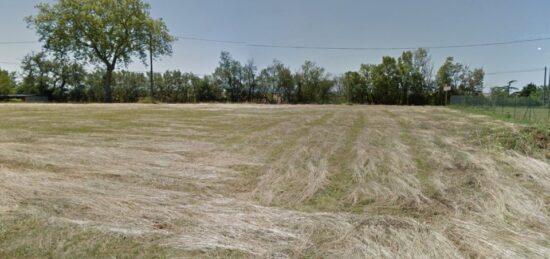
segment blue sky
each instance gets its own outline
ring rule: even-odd
[[[544,37],[550,37],[550,0],[531,0],[527,1],[509,0],[343,0],[338,1],[300,0],[150,0],[152,16],[164,19],[173,35],[279,45],[296,45],[342,47],[409,47],[433,45],[448,45],[505,41]],[[210,74],[216,66],[220,52],[225,49],[242,62],[252,58],[261,69],[277,58],[296,71],[305,60],[313,60],[334,74],[357,69],[361,63],[378,63],[384,55],[399,56],[400,50],[379,50],[357,51],[286,49],[257,48],[243,45],[185,40],[180,40],[174,44],[174,55],[156,63],[157,70],[176,69],[202,74]],[[542,84],[544,66],[550,66],[550,40],[512,45],[456,49],[431,49],[430,53],[437,68],[447,56],[454,56],[455,60],[471,67],[482,67],[488,72],[497,72],[541,68],[536,72],[487,75],[486,86],[502,85],[513,79],[518,80],[518,86],[532,82]],[[36,12],[33,6],[39,2],[54,2],[33,0],[1,0],[0,17],[0,42],[37,40],[35,33],[27,28],[23,18]],[[28,53],[40,50],[40,44],[19,44],[15,45],[0,45],[0,62],[17,63]],[[135,71],[146,71],[145,67],[138,61],[128,68]],[[0,63],[0,67],[13,71],[19,69],[19,65]]]

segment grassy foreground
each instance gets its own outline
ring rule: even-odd
[[[0,104],[0,258],[146,258],[217,257],[221,258],[266,257],[414,258],[517,257],[550,258],[550,157],[546,135],[527,133],[523,127],[481,116],[439,107],[205,105],[46,105]]]

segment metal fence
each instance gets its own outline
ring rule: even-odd
[[[511,97],[498,97],[476,96],[452,96],[450,102],[451,106],[457,108],[479,113],[493,116],[501,119],[530,124],[536,124],[550,126],[550,104],[545,100],[538,98],[513,96]]]

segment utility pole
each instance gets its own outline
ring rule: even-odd
[[[549,124],[550,126],[550,76],[549,79],[548,84],[546,84],[546,77],[545,80],[545,85],[547,86],[546,89],[548,97],[547,96],[548,100],[547,98],[548,104],[547,102],[548,110],[548,117],[547,115]]]
[[[550,109],[550,76],[547,77],[547,67],[545,67],[545,74],[544,89],[543,94],[547,99],[547,103]],[[547,78],[548,80],[548,85],[547,82]]]
[[[151,101],[155,102],[154,101],[154,80],[153,75],[154,77],[153,66],[153,43],[152,32],[150,32],[150,42],[149,47],[150,55],[150,93]]]
[[[544,87],[546,87],[547,79],[547,69],[549,68],[545,67],[544,70],[544,85],[543,83]]]
[[[547,85],[545,81],[545,85],[547,86],[546,89],[548,96],[548,105],[550,109],[550,77],[548,77],[548,83]]]
[[[547,81],[547,67],[545,67],[544,70],[544,77],[543,90],[544,88],[542,96],[543,106],[546,102],[544,101],[548,101],[550,104],[550,98],[549,100],[545,100],[546,98],[545,94],[544,94],[547,90],[547,83],[546,85]]]

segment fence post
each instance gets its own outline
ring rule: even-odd
[[[516,110],[517,106],[516,108],[517,104],[517,96],[515,96],[514,98],[514,102],[513,117],[514,121],[516,118]]]

